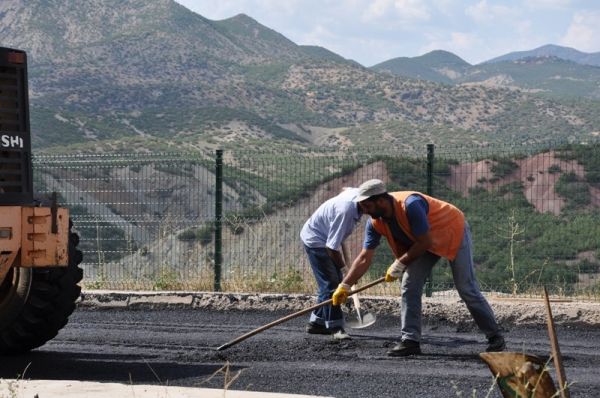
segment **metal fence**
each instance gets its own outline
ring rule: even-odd
[[[340,192],[344,186],[357,186],[370,177],[385,180],[389,190],[416,190],[450,201],[463,210],[473,230],[475,259],[478,278],[484,291],[510,295],[516,294],[537,295],[544,284],[556,295],[600,298],[600,144],[584,145],[553,145],[455,148],[423,147],[421,151],[398,148],[367,148],[352,150],[243,150],[194,153],[152,153],[56,156],[45,155],[34,157],[36,191],[41,193],[58,192],[61,204],[69,207],[84,255],[84,284],[89,288],[173,290],[177,289],[243,291],[250,292],[315,292],[315,283],[298,236],[302,225],[322,202]],[[428,294],[450,294],[452,290],[451,274],[445,261],[439,261],[427,287]],[[390,251],[383,242],[364,281],[379,277],[392,259]],[[361,249],[365,217],[347,242],[353,257]],[[372,292],[379,294],[398,293],[398,284],[387,284]]]

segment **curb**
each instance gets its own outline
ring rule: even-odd
[[[315,304],[315,296],[302,294],[272,294],[209,292],[175,292],[90,290],[82,292],[78,305],[81,309],[199,309],[219,311],[237,310],[244,311],[280,311],[295,312]],[[498,322],[505,326],[538,326],[546,323],[546,308],[543,300],[535,299],[518,299],[490,296],[488,300],[494,311]],[[424,297],[422,309],[424,320],[429,323],[437,323],[455,325],[472,325],[472,318],[464,304],[455,293],[438,297]],[[600,303],[592,302],[565,301],[565,299],[551,301],[553,317],[557,324],[568,326],[596,326],[600,324]],[[378,314],[400,316],[400,297],[361,296],[361,305],[367,310]]]

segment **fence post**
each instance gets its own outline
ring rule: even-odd
[[[214,291],[221,291],[221,278],[222,256],[222,231],[223,209],[223,149],[216,149],[215,172],[215,210],[214,233]]]
[[[434,144],[427,144],[427,189],[426,194],[432,197],[433,193],[433,177],[434,155]],[[426,284],[425,289],[426,297],[431,297],[432,293],[433,279],[432,272],[431,270],[426,280]]]

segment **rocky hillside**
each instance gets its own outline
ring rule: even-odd
[[[464,132],[469,137],[485,134],[501,141],[542,137],[585,139],[600,129],[600,117],[593,102],[566,103],[535,97],[518,90],[491,88],[484,86],[451,86],[393,76],[368,69],[319,47],[299,46],[244,14],[221,21],[212,21],[190,11],[171,0],[95,0],[85,1],[6,0],[0,3],[0,32],[3,46],[22,48],[28,51],[31,59],[30,78],[34,148],[39,149],[55,146],[55,151],[68,151],[78,142],[78,150],[99,150],[107,140],[129,146],[135,136],[136,148],[146,148],[151,142],[180,147],[240,146],[259,143],[292,142],[302,145],[355,145],[348,127],[374,129],[377,137],[398,138],[396,130],[381,130],[382,126],[399,123],[410,128],[437,132],[430,138],[435,142],[442,142]]]

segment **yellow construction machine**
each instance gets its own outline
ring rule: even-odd
[[[53,338],[66,323],[73,311],[81,290],[78,284],[82,278],[82,271],[79,266],[83,254],[77,249],[78,235],[72,232],[68,209],[57,207],[56,194],[49,200],[35,199],[33,189],[32,164],[27,67],[27,55],[24,51],[0,47],[0,355],[23,352],[40,346]]]

